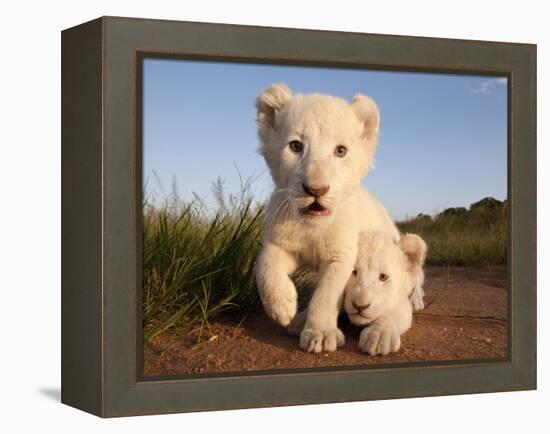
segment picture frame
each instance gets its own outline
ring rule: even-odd
[[[107,417],[429,396],[536,389],[536,45],[261,27],[109,17],[104,17],[62,31],[62,403],[102,417]],[[141,375],[141,189],[140,62],[143,56],[203,60],[293,65],[307,65],[508,77],[508,188],[509,212],[508,271],[508,360],[442,362],[270,372],[246,372],[183,377],[145,378]]]

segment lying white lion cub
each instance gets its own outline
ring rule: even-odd
[[[422,284],[424,279],[423,266],[427,249],[426,243],[417,235],[405,234],[397,243],[390,234],[379,232],[366,232],[360,236],[358,255],[355,269],[346,287],[344,301],[345,309],[351,322],[359,326],[369,325],[360,333],[359,348],[371,355],[385,355],[399,350],[401,343],[400,336],[411,327],[413,306],[411,300],[415,287]]]

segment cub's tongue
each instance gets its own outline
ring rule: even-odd
[[[307,207],[302,209],[302,213],[305,215],[312,216],[327,216],[330,214],[330,210],[326,209],[322,205],[315,201],[310,205]]]

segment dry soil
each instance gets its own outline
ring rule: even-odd
[[[412,328],[402,336],[402,347],[398,352],[384,357],[365,355],[357,347],[360,328],[350,324],[342,315],[340,324],[346,337],[345,346],[334,353],[308,354],[298,349],[298,338],[287,335],[284,329],[267,318],[263,313],[246,319],[242,324],[231,320],[214,322],[201,343],[197,344],[197,330],[182,338],[169,331],[155,338],[144,349],[144,376],[160,376],[180,374],[200,374],[218,372],[260,371],[267,370],[403,363],[503,358],[507,357],[507,309],[506,268],[502,266],[487,267],[427,267],[425,287],[427,308],[415,314]]]

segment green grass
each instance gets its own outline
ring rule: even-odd
[[[177,197],[177,193],[160,208],[145,201],[143,215],[143,314],[144,340],[147,341],[169,329],[181,335],[197,329],[199,343],[211,320],[223,314],[244,318],[247,314],[261,309],[255,282],[254,265],[261,246],[263,213],[263,206],[254,201],[249,182],[245,183],[242,195],[225,198],[222,185],[219,181],[213,189],[217,204],[215,213],[199,199],[183,204]],[[420,234],[429,245],[428,264],[447,265],[499,264],[506,262],[506,220],[505,207],[496,209],[468,211],[459,215],[421,216],[398,224],[401,231]],[[303,273],[298,278],[299,291],[308,291],[311,287]]]
[[[237,200],[233,199],[229,205],[220,202],[218,211],[213,214],[198,200],[183,204],[176,201],[159,208],[144,204],[143,227],[143,315],[144,337],[146,341],[176,325],[187,330],[197,327],[208,327],[210,319],[225,311],[244,313],[249,310],[257,310],[259,306],[255,283],[254,264],[261,245],[261,233],[263,214],[263,206],[255,205],[252,197],[244,195]]]
[[[417,234],[424,238],[428,246],[427,265],[456,265],[460,266],[506,264],[507,228],[506,205],[493,208],[477,208],[455,214],[447,214],[441,213],[433,217],[423,215],[398,223],[399,228],[403,233],[408,232]]]

